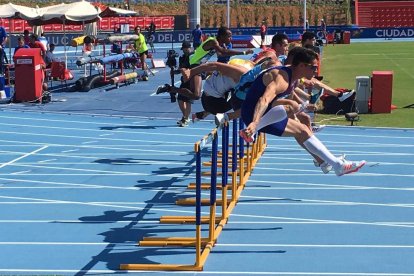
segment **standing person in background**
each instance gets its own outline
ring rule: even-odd
[[[46,38],[44,33],[41,33],[41,34],[38,39],[39,39],[39,43],[40,41],[44,46],[46,49],[47,51],[49,48],[49,44],[47,38]]]
[[[179,107],[182,113],[182,117],[177,123],[178,126],[183,127],[187,127],[190,121],[189,117],[191,113],[191,108],[194,101],[187,97],[180,94],[178,94],[177,98]],[[183,55],[179,56],[179,69],[190,69],[190,64],[189,60],[192,52],[191,43],[184,41],[182,44],[181,50],[183,51]],[[190,90],[190,81],[184,81],[183,77],[181,77],[181,83],[180,88],[185,88]]]
[[[139,54],[141,65],[142,70],[144,71],[143,80],[148,80],[148,72],[147,74],[148,67],[146,63],[146,61],[148,53],[148,49],[144,35],[141,32],[141,28],[137,25],[134,30],[135,34],[139,36],[138,37],[137,39],[134,43],[135,51]]]
[[[30,34],[29,30],[25,29],[27,30],[24,30],[23,36],[25,45],[29,45],[30,41]]]
[[[44,45],[40,42],[37,35],[33,34],[30,36],[30,40],[29,47],[32,48],[40,48],[41,50],[41,54],[43,59],[46,53],[46,49]]]
[[[261,42],[261,47],[262,49],[265,45],[265,41],[267,32],[267,28],[266,23],[265,21],[262,21],[262,24],[260,28]]]
[[[4,64],[7,63],[8,63],[7,56],[4,50],[4,48],[6,44],[8,39],[8,35],[4,27],[0,26],[0,75],[3,75],[4,71]]]
[[[156,25],[155,24],[153,20],[148,27],[147,40],[149,44],[151,49],[151,52],[155,53],[155,48],[153,43],[156,29]]]
[[[201,45],[202,41],[202,36],[203,34],[199,24],[197,24],[195,28],[192,32],[193,42],[193,48],[195,49],[199,46]]]
[[[327,27],[325,22],[324,19],[321,19],[321,24],[320,28],[322,33],[323,39],[325,39],[326,43],[326,45],[328,45],[327,32]]]

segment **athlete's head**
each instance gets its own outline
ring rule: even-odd
[[[223,26],[219,28],[217,34],[217,39],[219,42],[221,46],[222,43],[226,44],[228,44],[231,42],[232,38],[232,34],[231,30],[227,27],[225,26]]]
[[[302,35],[301,42],[303,47],[307,46],[305,45],[310,45],[314,46],[316,42],[316,37],[315,33],[311,32],[304,32]]]
[[[293,49],[292,48],[291,53],[294,49],[295,52],[291,55],[293,55],[292,60],[292,66],[294,69],[299,71],[299,73],[300,77],[304,77],[308,79],[310,79],[314,76],[318,69],[318,54],[311,50],[302,47],[298,47]]]
[[[275,50],[277,56],[282,55],[286,55],[288,50],[288,36],[285,34],[281,33],[277,33],[277,34],[273,36],[272,41],[271,48]]]

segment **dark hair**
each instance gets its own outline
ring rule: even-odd
[[[316,38],[316,37],[315,33],[311,32],[307,32],[309,31],[305,32],[302,35],[302,36],[301,40],[302,44],[307,40],[311,39]]]
[[[293,52],[292,54],[293,56],[291,65],[296,66],[300,64],[301,63],[311,64],[315,59],[318,59],[318,55],[314,51],[301,47],[294,47],[289,53],[290,55],[292,51]]]
[[[217,37],[222,37],[226,35],[227,35],[227,33],[229,30],[229,28],[225,26],[221,26],[218,30],[217,35]]]
[[[85,43],[83,44],[88,44],[93,42],[92,38],[90,36],[86,36],[83,41]]]
[[[281,44],[283,44],[283,40],[288,40],[288,36],[286,34],[280,33],[278,33],[274,35],[272,39],[272,47],[276,45],[277,44],[283,45]]]

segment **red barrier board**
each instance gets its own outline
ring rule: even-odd
[[[391,111],[392,92],[393,78],[393,71],[373,71],[371,80],[372,84],[371,109],[371,113],[390,113]]]

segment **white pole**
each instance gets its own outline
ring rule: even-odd
[[[304,31],[308,30],[307,29],[306,23],[307,17],[307,13],[306,8],[307,4],[307,0],[304,0],[304,8],[303,12],[304,22],[303,21],[304,25],[303,24],[304,28]]]
[[[230,0],[227,0],[227,27],[230,28]]]

